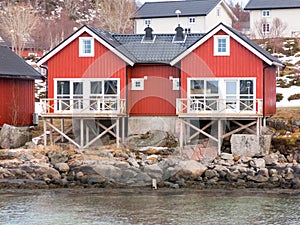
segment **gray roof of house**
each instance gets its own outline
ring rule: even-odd
[[[300,8],[300,0],[250,0],[244,9],[247,10],[251,10],[268,9],[276,9],[295,8]]]
[[[144,34],[117,34],[106,31],[88,26],[93,32],[103,39],[113,47],[123,54],[136,63],[168,63],[174,58],[189,48],[193,44],[203,37],[203,34],[185,34],[185,42],[173,42],[174,34],[153,34],[153,42],[144,42],[143,40]]]
[[[134,14],[131,18],[133,19],[148,18],[174,17],[176,17],[175,11],[180,9],[181,13],[180,16],[204,16],[208,14],[217,4],[223,0],[188,0],[186,1],[176,1],[154,2],[147,2],[142,5]]]
[[[31,66],[27,63],[10,49],[9,47],[4,46],[0,46],[0,77],[10,78],[31,79],[42,79],[43,76]]]

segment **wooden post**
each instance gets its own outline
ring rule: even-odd
[[[82,118],[80,120],[80,143],[81,149],[84,145],[84,122]]]
[[[116,144],[118,149],[120,146],[120,142],[119,144],[120,140],[120,122],[119,118],[116,118]]]
[[[125,140],[125,119],[126,118],[122,117],[122,140],[120,141],[124,142]]]
[[[44,147],[48,146],[47,145],[47,121],[46,120],[48,119],[44,118],[43,119],[44,134],[44,138],[43,136],[44,140]]]
[[[50,144],[53,144],[53,130],[51,126],[50,129]],[[54,125],[53,124],[53,118],[50,119],[50,124]]]
[[[221,151],[223,136],[223,121],[220,119],[218,119],[218,153],[220,156]]]
[[[61,130],[63,134],[64,132],[64,119],[61,119]],[[64,140],[64,138],[61,134],[61,142],[65,141]]]

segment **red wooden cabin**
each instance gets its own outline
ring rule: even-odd
[[[33,117],[34,112],[35,96],[34,83],[35,79],[42,79],[42,75],[40,74],[23,60],[13,52],[8,47],[0,46],[0,101],[1,105],[0,110],[0,127],[2,127],[4,123],[16,126],[28,126],[34,124]]]
[[[276,66],[284,66],[281,62],[247,38],[233,29],[222,24],[220,24],[206,34],[186,34],[177,26],[175,34],[153,34],[151,27],[145,28],[145,34],[119,35],[88,26],[84,26],[42,58],[38,64],[48,67],[48,99],[43,99],[44,111],[42,115],[46,124],[80,148],[88,147],[102,137],[105,133],[109,133],[116,137],[117,142],[125,136],[124,130],[127,126],[130,133],[142,132],[153,129],[165,129],[179,136],[182,144],[191,141],[200,134],[212,139],[220,146],[223,137],[242,130],[249,130],[255,123],[257,129],[253,132],[258,133],[262,118],[274,114],[276,109]],[[61,129],[56,127],[50,122],[51,118],[78,118],[79,141],[74,141]],[[91,128],[87,121],[94,120],[101,129],[92,140],[89,136]],[[217,123],[217,135],[208,133],[206,129]],[[109,128],[102,122],[109,119],[114,121]],[[230,129],[229,121],[240,127],[236,130]]]

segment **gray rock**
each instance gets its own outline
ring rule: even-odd
[[[277,154],[275,153],[271,153],[271,154],[264,156],[265,164],[268,166],[272,166],[278,164],[278,158],[279,158]]]
[[[67,163],[57,163],[56,162],[55,167],[59,172],[69,172],[70,169]]]
[[[137,168],[141,167],[140,166],[137,162],[135,158],[130,157],[130,158],[127,159],[127,161],[130,165],[136,167]]]
[[[215,178],[213,177],[218,177],[218,175],[219,175],[217,171],[212,169],[208,169],[204,172],[204,176],[208,179]]]
[[[228,160],[233,160],[234,158],[232,154],[225,153],[221,153],[220,156],[221,159]]]
[[[270,149],[271,141],[271,135],[263,135],[257,136],[259,135],[241,134],[233,134],[231,138],[231,150],[233,155],[242,156],[246,156],[250,157],[257,156],[263,156],[268,154]]]
[[[252,158],[254,159],[249,162],[250,166],[252,166],[254,168],[265,168],[265,160],[262,158]]]
[[[187,160],[189,161],[182,161],[177,164],[175,168],[177,178],[184,178],[195,179],[199,177],[204,173],[207,168],[206,166],[196,161],[192,160]]]
[[[159,182],[161,182],[162,181],[163,173],[162,169],[157,165],[155,164],[153,165],[151,165],[145,166],[144,170],[150,177],[155,179]]]
[[[28,128],[23,128],[25,127],[19,128],[21,127],[16,127],[6,124],[4,124],[0,132],[0,147],[3,148],[10,149],[14,148],[18,148],[25,145],[25,143],[31,140],[32,136],[28,130]]]

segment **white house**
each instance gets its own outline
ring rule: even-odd
[[[250,27],[251,33],[253,38],[262,38],[262,36],[268,37],[274,35],[273,32],[277,28],[278,31],[280,26],[283,28],[280,35],[282,37],[300,37],[300,26],[299,22],[300,18],[300,0],[250,0],[244,9],[249,11],[250,15]],[[277,17],[280,21],[276,26],[274,22]]]
[[[237,19],[237,18],[226,3],[222,0],[186,0],[184,1],[177,1],[155,2],[147,2],[138,9],[131,18],[134,20],[135,33],[138,34],[144,33],[144,29],[149,25],[153,29],[153,33],[175,33],[174,27],[176,27],[179,23],[186,33],[206,33],[221,22],[227,26],[232,27],[232,21]]]

